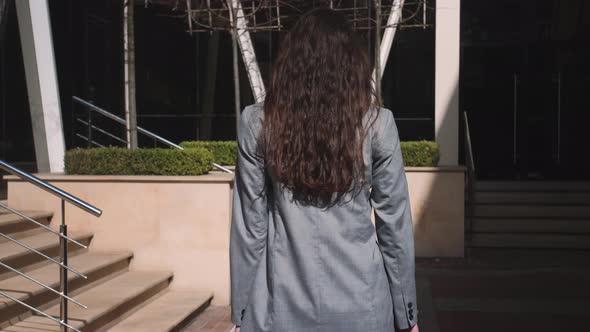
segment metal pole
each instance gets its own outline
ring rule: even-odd
[[[357,5],[356,1],[358,0],[354,0],[353,3],[353,25],[355,32],[357,29]]]
[[[88,115],[87,117],[88,121],[87,136],[87,147],[90,148],[92,144],[91,145],[92,139],[92,112],[91,110],[87,108]]]
[[[516,73],[514,74],[513,83],[513,164],[516,165],[517,163],[517,124],[518,92],[518,78]]]
[[[561,153],[560,149],[561,141],[561,89],[562,74],[560,70],[558,73],[558,79],[557,100],[557,163],[559,166],[561,159]]]
[[[125,3],[123,19],[124,49],[124,86],[125,104],[126,126],[127,148],[134,149],[138,148],[137,121],[136,94],[135,65],[135,44],[134,21],[134,0],[126,0]]]
[[[375,30],[375,42],[374,46],[375,50],[374,52],[375,62],[375,93],[379,105],[382,101],[381,94],[381,79],[382,75],[381,68],[381,22],[381,0],[375,0],[375,17],[376,21]]]
[[[369,0],[367,2],[367,47],[369,58],[372,56],[371,51],[371,7],[372,9],[371,1]]]
[[[232,48],[233,54],[234,88],[235,107],[236,121],[236,135],[237,135],[239,123],[240,115],[240,94],[239,71],[238,55],[237,34],[238,32],[237,27],[237,19],[236,17],[237,13],[237,9],[233,4],[233,2],[230,2],[231,6],[232,18]]]
[[[200,61],[199,52],[200,54],[199,40],[200,42],[199,33],[195,33],[194,37],[195,41],[195,83],[196,81],[194,104],[194,110],[197,114],[200,113],[200,100],[201,102],[200,93],[200,69],[199,67]],[[196,117],[196,130],[195,137],[200,140],[200,122],[198,117]],[[191,2],[187,0],[187,4]],[[192,17],[191,20],[192,23]]]
[[[423,29],[426,30],[427,14],[427,0],[423,0]]]
[[[60,290],[63,295],[66,296],[68,295],[67,280],[67,274],[68,272],[65,267],[61,266],[60,269]],[[68,263],[67,243],[64,237],[60,237],[60,262],[66,267]],[[68,324],[68,303],[66,297],[61,297],[60,308],[60,319],[64,324]],[[65,223],[65,200],[61,199],[61,219],[60,232],[63,236],[67,236],[67,227]],[[68,328],[61,324],[61,331],[67,332]]]

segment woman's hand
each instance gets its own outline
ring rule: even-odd
[[[400,330],[400,332],[419,332],[418,324],[417,324],[412,327],[408,329]],[[239,332],[239,330],[236,330],[236,332]]]
[[[240,332],[240,327],[236,327],[235,330],[235,332]]]

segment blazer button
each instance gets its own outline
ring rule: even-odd
[[[414,318],[414,317],[411,313],[409,316],[410,321],[411,320],[415,319]]]
[[[412,308],[413,304],[414,303],[410,302],[408,304],[408,308]]]
[[[413,313],[413,309],[409,309],[409,314],[412,315]]]

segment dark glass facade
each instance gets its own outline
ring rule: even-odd
[[[462,4],[461,69],[460,91],[461,109],[469,114],[476,167],[480,178],[501,179],[590,179],[590,148],[582,142],[588,141],[586,128],[590,118],[590,101],[587,97],[590,80],[590,4],[586,1],[521,0],[475,1],[463,0]]]
[[[477,175],[483,179],[590,179],[590,157],[586,127],[590,120],[590,100],[587,96],[590,80],[590,3],[582,0],[509,0],[487,1],[463,0],[461,11],[461,48],[460,111],[469,115]],[[137,103],[139,125],[175,142],[197,139],[235,139],[235,128],[231,38],[227,32],[187,34],[187,23],[168,8],[142,5],[135,7]],[[86,110],[72,102],[72,96],[79,96],[123,118],[123,64],[122,1],[63,0],[49,1],[67,148],[87,144],[78,135],[88,129],[76,119],[89,120]],[[407,28],[398,30],[383,78],[382,89],[384,106],[394,111],[402,140],[434,139],[435,51],[435,12],[431,9],[427,13],[427,28]],[[35,154],[15,9],[13,4],[9,6],[0,58],[0,159],[34,165]],[[283,32],[255,32],[252,36],[263,78],[266,82]],[[240,59],[240,103],[245,106],[254,100]],[[96,116],[93,123],[123,138],[123,127]],[[106,144],[117,143],[97,133],[96,140]],[[460,148],[463,161],[463,125],[461,116]],[[151,141],[141,138],[140,144],[151,145]]]

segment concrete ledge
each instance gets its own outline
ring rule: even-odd
[[[233,174],[221,172],[212,172],[208,174],[196,176],[168,176],[146,175],[69,175],[57,173],[44,173],[34,174],[38,177],[46,181],[73,182],[115,182],[138,183],[145,182],[168,183],[228,183],[233,181]],[[3,178],[7,181],[24,181],[13,175],[8,175]]]
[[[436,173],[449,172],[462,173],[466,172],[466,167],[462,166],[440,166],[436,167],[405,167],[405,169],[406,173],[411,172],[427,172],[431,173],[432,172]]]
[[[131,250],[134,254],[130,269],[156,269],[172,271],[174,275],[172,288],[200,288],[212,290],[215,294],[213,305],[229,305],[229,241],[233,174],[213,173],[201,176],[116,176],[37,174],[38,177],[102,209],[104,214],[98,219],[70,205],[66,205],[66,215],[69,231],[90,232],[94,234],[91,250]],[[462,257],[464,253],[464,167],[446,167],[420,168],[405,168],[411,200],[416,244],[416,256],[421,257]],[[53,212],[52,226],[56,228],[61,219],[60,201],[44,191],[13,176],[7,176],[8,190],[8,204],[16,209],[46,211]]]

